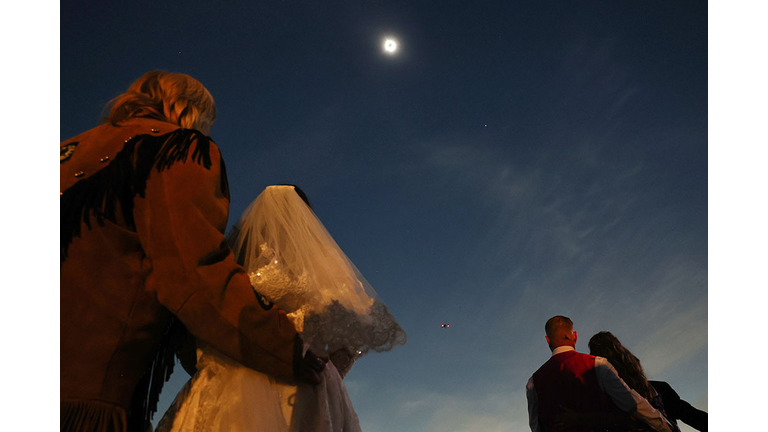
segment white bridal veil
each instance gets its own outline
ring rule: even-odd
[[[287,312],[304,339],[305,345],[317,354],[328,353],[344,348],[359,356],[371,350],[386,351],[405,343],[406,335],[362,275],[339,247],[311,209],[297,193],[294,186],[268,186],[245,211],[228,236],[228,241],[237,258],[246,270],[256,291]]]

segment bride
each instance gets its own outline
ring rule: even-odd
[[[360,431],[359,422],[342,380],[357,358],[371,350],[382,352],[406,342],[405,334],[371,287],[339,247],[313,212],[303,191],[293,185],[268,186],[245,211],[228,236],[228,240],[237,260],[247,271],[257,295],[267,307],[271,301],[286,312],[303,338],[304,349],[330,359],[321,373],[321,382],[317,385],[303,384],[291,385],[276,381],[272,377],[243,366],[208,346],[197,346],[197,372],[180,392],[158,425],[157,432],[216,431]]]

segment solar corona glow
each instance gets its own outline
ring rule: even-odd
[[[395,53],[397,51],[397,47],[398,47],[397,43],[394,39],[388,38],[384,40],[383,48],[385,52],[391,55]]]

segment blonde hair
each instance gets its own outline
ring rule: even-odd
[[[126,92],[111,100],[104,109],[109,109],[109,113],[105,121],[115,125],[130,118],[141,117],[147,117],[176,124],[184,128],[203,130],[209,129],[215,120],[216,116],[216,107],[212,96],[209,92],[200,82],[188,75],[179,73],[172,73],[156,70],[146,73],[132,84]]]

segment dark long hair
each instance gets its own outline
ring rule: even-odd
[[[648,400],[653,397],[654,392],[645,375],[639,359],[634,355],[625,347],[621,343],[611,332],[603,331],[594,335],[590,340],[588,344],[590,350],[590,354],[606,358],[616,370],[620,378],[624,380],[629,387]]]

